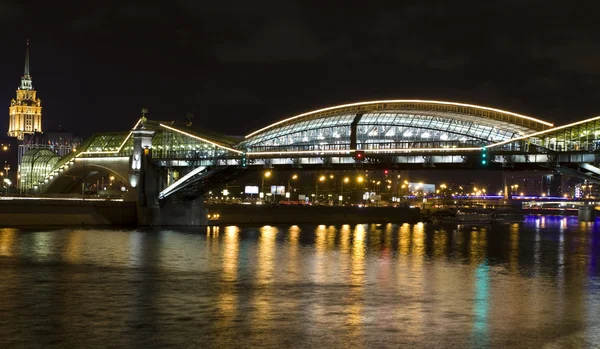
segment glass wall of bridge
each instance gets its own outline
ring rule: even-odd
[[[511,151],[534,152],[544,153],[549,151],[558,152],[593,152],[600,151],[600,122],[596,120],[548,132],[535,136],[504,144],[497,149],[500,150]]]
[[[56,155],[51,151],[47,149],[30,149],[24,154],[20,168],[20,173],[19,186],[21,190],[25,190],[32,189],[45,179],[47,175],[51,174],[55,166],[61,157]]]
[[[352,124],[354,120],[358,121],[356,130],[357,149],[395,149],[461,147],[476,147],[506,140],[519,136],[518,130],[509,124],[503,124],[496,120],[482,120],[472,116],[454,115],[421,114],[398,112],[371,112],[363,114],[359,119],[356,114],[329,115],[318,118],[293,120],[271,128],[252,136],[240,143],[239,148],[253,152],[282,151],[305,151],[350,150]]]
[[[152,155],[153,159],[164,160],[187,160],[212,161],[215,159],[227,157],[227,156],[236,154],[222,147],[198,139],[182,133],[166,129],[162,129],[156,133],[152,140]]]

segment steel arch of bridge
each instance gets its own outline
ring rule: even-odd
[[[393,100],[358,103],[326,108],[302,114],[271,124],[248,135],[243,139],[236,139],[198,130],[172,122],[160,122],[148,121],[144,127],[156,131],[152,141],[153,159],[169,166],[186,166],[190,167],[224,165],[238,165],[244,156],[256,165],[281,164],[289,164],[296,160],[307,159],[313,164],[318,164],[320,159],[329,157],[340,163],[348,163],[352,161],[351,153],[355,150],[364,150],[366,154],[390,156],[397,163],[413,161],[408,157],[430,154],[433,162],[439,161],[460,162],[460,156],[478,151],[484,146],[488,148],[491,154],[500,157],[504,154],[522,154],[520,161],[530,161],[527,154],[542,154],[535,162],[558,158],[551,154],[562,154],[559,160],[586,162],[600,158],[600,116],[556,127],[550,123],[530,117],[497,109],[459,103],[415,100]],[[36,162],[36,166],[30,166],[30,178],[43,180],[45,176],[57,175],[77,158],[101,158],[131,156],[133,147],[132,132],[95,134],[71,154],[58,160],[49,156],[46,164]],[[286,143],[268,143],[269,140],[289,138],[299,131],[316,135],[310,144]],[[320,131],[329,130],[330,144],[317,136]],[[490,129],[499,134],[505,139],[488,137]],[[380,143],[372,141],[387,133],[389,138]],[[391,128],[396,128],[393,133],[395,137],[401,134],[405,139],[392,139]],[[465,141],[450,139],[451,134],[455,137],[467,137]],[[412,130],[412,139],[404,134],[407,130]],[[442,139],[443,132],[447,132],[449,138]],[[429,137],[422,137],[423,132],[430,132]],[[484,136],[479,127],[489,132]],[[141,125],[139,120],[134,129]],[[339,137],[333,137],[336,130]]]
[[[272,124],[249,134],[235,147],[244,151],[251,157],[291,155],[342,154],[358,150],[375,153],[396,152],[422,152],[430,149],[442,152],[455,149],[475,150],[483,146],[508,140],[552,127],[551,123],[527,116],[493,108],[450,102],[414,100],[388,100],[356,103],[326,108],[298,115]]]

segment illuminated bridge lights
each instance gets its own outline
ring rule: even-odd
[[[535,151],[543,155],[545,150],[583,152],[600,149],[600,116],[557,127],[551,123],[527,116],[494,108],[454,102],[397,99],[354,103],[325,108],[297,115],[274,123],[249,134],[242,141],[177,126],[172,122],[148,121],[144,124],[147,132],[152,134],[152,159],[173,165],[192,159],[199,161],[193,166],[210,166],[214,163],[242,166],[264,165],[261,159],[275,159],[274,164],[286,164],[298,160],[315,165],[320,157],[339,158],[339,163],[348,163],[382,155],[392,157],[399,162],[425,161],[420,156],[437,157],[439,162],[459,162],[458,156],[467,155],[478,159],[478,166],[488,167],[492,159],[488,152],[491,148],[496,156],[505,151],[513,153]],[[75,161],[84,160],[91,162],[130,157],[133,153],[133,131],[95,134],[65,158],[57,158],[53,155],[40,153],[29,158],[29,165],[22,169],[20,184],[27,188],[71,170]],[[535,162],[546,161],[544,156],[536,157]],[[134,129],[138,128],[142,119],[138,119]]]
[[[424,109],[429,105],[433,105],[444,111],[444,107],[467,108],[462,110],[456,109],[452,110],[460,113],[468,113],[472,110],[479,111],[482,117],[491,115],[483,113],[484,111],[488,112],[497,113],[501,115],[511,116],[515,118],[531,121],[550,128],[554,125],[548,122],[527,116],[498,109],[482,106],[461,103],[429,100],[409,100],[399,99],[397,100],[384,100],[360,102],[329,107],[312,111],[294,116],[274,123],[249,134],[244,138],[248,138],[274,127],[280,125],[299,119],[304,118],[338,110],[343,111],[352,111],[389,109],[393,108],[400,109],[416,109],[420,107]]]
[[[450,149],[469,151],[474,148],[512,139],[552,127],[551,123],[514,113],[492,108],[451,102],[413,100],[389,100],[349,104],[317,110],[279,121],[249,134],[235,148],[246,150],[250,154],[265,155],[314,153],[317,149],[326,151],[337,150],[405,153],[435,151],[446,151]]]

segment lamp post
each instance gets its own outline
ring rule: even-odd
[[[442,195],[440,196],[445,197],[445,191],[447,188],[448,187],[444,184],[440,184],[441,193]]]
[[[323,182],[324,180],[325,182],[326,178],[323,174],[322,176],[320,176],[316,182],[315,187],[315,204],[318,200],[318,185],[319,181]]]
[[[297,174],[293,174],[288,180],[288,191],[290,194],[290,198],[289,198],[291,201],[291,180],[295,180],[299,177],[298,176]]]
[[[364,177],[360,176],[358,178],[357,176],[357,181],[360,185],[361,184],[363,190],[361,191],[364,191],[364,184],[363,186],[364,181]],[[363,202],[364,200],[363,195],[364,197],[364,193],[361,193],[360,201]]]
[[[262,195],[261,199],[264,198],[265,194],[264,193],[264,182],[265,178],[269,178],[271,175],[271,171],[265,171],[261,179],[261,195]]]
[[[344,183],[349,183],[350,179],[347,177],[345,177],[341,182],[340,199],[340,206],[344,205],[343,204],[343,189]]]
[[[110,175],[109,178],[110,182],[109,180],[109,186],[108,195],[110,196],[113,192],[113,183],[115,179],[114,175]]]

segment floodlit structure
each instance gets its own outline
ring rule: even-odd
[[[52,158],[36,160],[48,161],[48,165],[27,166],[21,170],[21,187],[24,191],[38,185],[44,191],[48,190],[63,173],[88,172],[94,163],[97,171],[113,171],[128,187],[135,187],[141,179],[131,174],[142,171],[141,158],[148,154],[155,165],[166,170],[159,197],[165,197],[185,188],[187,182],[197,182],[199,178],[208,178],[212,169],[225,167],[326,165],[331,166],[351,166],[357,162],[435,167],[444,164],[458,166],[477,163],[468,159],[482,156],[479,166],[498,165],[513,167],[515,163],[547,163],[576,162],[589,170],[598,157],[592,153],[600,143],[600,117],[558,127],[539,119],[494,108],[451,102],[413,100],[389,100],[356,103],[326,108],[287,118],[255,131],[240,139],[225,136],[173,121],[149,121],[143,115],[131,131],[96,134],[78,146],[76,150],[56,161]]]
[[[380,152],[422,150],[428,149],[477,148],[498,142],[505,141],[550,128],[552,124],[535,118],[497,109],[466,104],[449,102],[414,100],[386,100],[342,105],[313,111],[282,120],[249,134],[237,147],[249,153],[269,155],[281,152],[291,153],[330,152],[335,153],[362,150],[373,153]]]
[[[552,123],[527,116],[492,108],[452,102],[413,100],[388,100],[348,104],[326,108],[302,114],[282,120],[251,133],[241,140],[171,121],[167,122],[149,121],[143,115],[132,131],[96,134],[79,145],[75,151],[56,162],[38,184],[28,183],[33,176],[27,174],[28,169],[21,170],[27,181],[21,180],[21,187],[26,190],[37,184],[48,189],[52,184],[51,177],[56,177],[71,163],[71,170],[87,158],[85,163],[105,161],[112,158],[132,158],[132,169],[138,170],[140,154],[135,153],[134,133],[146,134],[143,147],[152,151],[152,159],[163,167],[170,168],[193,167],[188,170],[172,172],[184,178],[192,177],[213,166],[252,165],[317,164],[326,162],[323,157],[334,159],[332,163],[349,164],[354,162],[352,154],[357,151],[364,151],[367,157],[382,154],[395,154],[397,163],[423,162],[422,156],[411,153],[437,154],[438,158],[430,157],[432,161],[451,163],[461,161],[461,153],[478,151],[484,146],[519,138],[525,135],[551,129]],[[170,171],[166,183],[170,186],[177,178]],[[122,173],[120,177],[127,178],[127,173]]]
[[[600,116],[555,128],[552,123],[531,117],[493,108],[453,102],[414,100],[389,100],[348,104],[326,108],[283,119],[238,139],[225,136],[173,121],[149,121],[144,114],[130,131],[96,134],[61,159],[37,149],[25,154],[21,171],[20,189],[27,192],[32,190],[42,193],[80,193],[93,192],[89,186],[103,187],[104,178],[114,178],[121,191],[138,201],[139,221],[154,224],[178,223],[182,220],[196,223],[201,211],[203,194],[211,189],[241,176],[249,168],[346,169],[359,167],[427,168],[487,168],[499,170],[506,168],[532,169],[539,165],[552,166],[562,173],[569,173],[600,184]],[[180,212],[187,212],[183,219]]]
[[[48,174],[52,172],[55,166],[61,158],[53,152],[47,149],[42,149],[39,148],[35,149],[30,149],[23,155],[21,163],[21,172],[19,182],[20,188],[33,188],[48,179]]]
[[[32,134],[35,132],[42,132],[42,124],[41,101],[37,96],[37,92],[34,90],[30,73],[29,58],[29,42],[27,42],[24,73],[21,79],[21,83],[16,92],[16,98],[11,100],[9,111],[9,119],[8,136],[23,140],[25,134]]]

